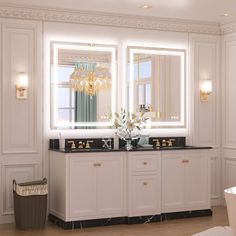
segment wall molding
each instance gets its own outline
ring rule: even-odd
[[[221,27],[221,31],[223,35],[232,33],[236,32],[236,22],[231,22],[233,23],[223,24],[219,27]]]
[[[2,110],[5,111],[1,114],[2,134],[1,132],[2,140],[1,139],[2,146],[1,153],[4,154],[35,154],[39,155],[42,151],[41,140],[41,124],[39,123],[41,120],[41,96],[37,90],[41,91],[41,84],[38,79],[41,74],[41,64],[40,60],[41,54],[39,45],[42,45],[39,39],[42,30],[40,22],[8,20],[0,21],[2,29],[2,42],[3,48],[2,53],[3,57],[2,80],[2,91],[3,97]],[[19,101],[15,99],[15,92],[14,88],[17,72],[25,69],[29,75],[29,90],[28,99],[24,101]],[[16,39],[21,39],[21,49],[24,45],[25,49],[24,52],[17,50],[14,47]],[[18,122],[19,117],[23,118],[27,121]],[[12,57],[15,61],[13,66]]]
[[[220,65],[220,36],[199,35],[190,35],[190,41],[191,65],[190,72],[191,70],[191,75],[190,75],[192,86],[194,93],[192,98],[193,102],[192,106],[193,108],[191,120],[192,126],[192,133],[193,143],[199,145],[208,145],[213,147],[217,149],[220,148],[220,142],[219,138],[220,128],[220,119],[217,117],[220,113],[220,103],[219,99],[216,95],[220,91],[219,87]],[[199,86],[200,80],[204,78],[207,74],[212,80],[214,93],[211,94],[210,98],[208,103],[201,103],[199,95]],[[210,132],[205,133],[206,129]],[[199,62],[204,61],[204,64]]]
[[[40,169],[38,164],[26,164],[20,163],[22,164],[8,165],[2,165],[3,174],[2,179],[3,181],[2,192],[1,196],[3,200],[3,205],[2,214],[3,216],[8,215],[12,215],[14,212],[13,202],[12,187],[12,183],[13,179],[15,179],[19,182],[31,181],[34,180],[38,179],[39,173],[39,169]]]
[[[221,180],[220,169],[220,157],[218,156],[211,156],[211,181],[212,179],[211,188],[211,204],[215,206],[215,205],[219,205],[221,192],[220,190],[221,188],[220,184],[219,184]]]
[[[235,74],[234,60],[236,57],[236,35],[232,35],[223,37],[222,44],[222,77],[223,81],[222,86],[222,115],[222,129],[223,127],[222,134],[222,147],[225,148],[236,149],[236,136],[233,131],[235,126],[234,119],[236,116],[236,109],[234,108],[234,104],[232,100],[234,97],[234,90],[231,88],[235,88],[236,84],[234,80]]]
[[[222,180],[223,184],[222,184],[223,189],[228,188],[234,186],[235,186],[236,182],[236,177],[235,173],[236,167],[236,159],[231,157],[223,157],[222,161],[223,163],[223,170],[222,168],[223,176]]]
[[[45,8],[32,6],[32,7],[21,5],[0,4],[0,17],[31,20],[48,21],[59,22],[72,23],[83,24],[96,25],[118,27],[134,28],[138,29],[157,30],[164,31],[181,32],[198,33],[205,34],[220,35],[221,33],[220,25],[217,23],[186,20],[151,17],[139,16],[124,14],[120,14],[110,13],[91,11],[80,11],[68,9],[52,8]]]

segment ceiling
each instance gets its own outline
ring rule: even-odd
[[[23,5],[28,6],[51,7],[56,8],[63,8],[77,10],[84,10],[105,12],[127,14],[143,16],[150,16],[166,18],[174,18],[191,20],[208,21],[212,22],[225,23],[229,22],[236,21],[236,0],[82,0],[21,0],[0,0],[0,3],[11,4]],[[145,4],[153,6],[148,9],[143,9],[139,7]],[[226,13],[230,15],[227,17],[222,15]]]

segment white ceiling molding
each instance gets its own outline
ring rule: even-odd
[[[233,23],[223,24],[221,26],[221,30],[223,35],[226,34],[232,33],[236,32],[236,22],[231,22]]]
[[[197,21],[192,21],[175,19],[171,19],[152,17],[136,16],[132,15],[107,13],[90,11],[76,11],[67,9],[53,8],[31,7],[20,5],[0,4],[0,17],[23,19],[46,21],[60,22],[71,23],[84,24],[97,25],[119,27],[124,27],[140,29],[159,30],[164,31],[181,32],[198,33],[205,34],[220,35],[221,33],[220,25],[217,23],[213,23]]]

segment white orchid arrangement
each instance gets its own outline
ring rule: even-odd
[[[115,126],[117,129],[117,134],[120,138],[125,140],[139,138],[139,134],[137,134],[139,132],[136,132],[136,133],[132,131],[140,131],[141,129],[142,124],[146,122],[147,118],[144,117],[145,112],[142,112],[137,114],[132,112],[126,111],[125,109],[121,108],[121,112],[119,113],[115,113]]]

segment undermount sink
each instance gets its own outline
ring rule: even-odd
[[[85,149],[80,148],[82,149],[77,148],[75,149],[68,149],[68,152],[82,152],[97,151],[106,151],[104,149],[100,148],[88,148],[90,149],[86,148],[88,149],[83,148]]]
[[[183,150],[188,149],[197,149],[210,148],[208,147],[203,147],[197,146],[188,145],[184,146],[179,146],[165,147],[161,147],[160,150],[174,150],[179,149]]]

